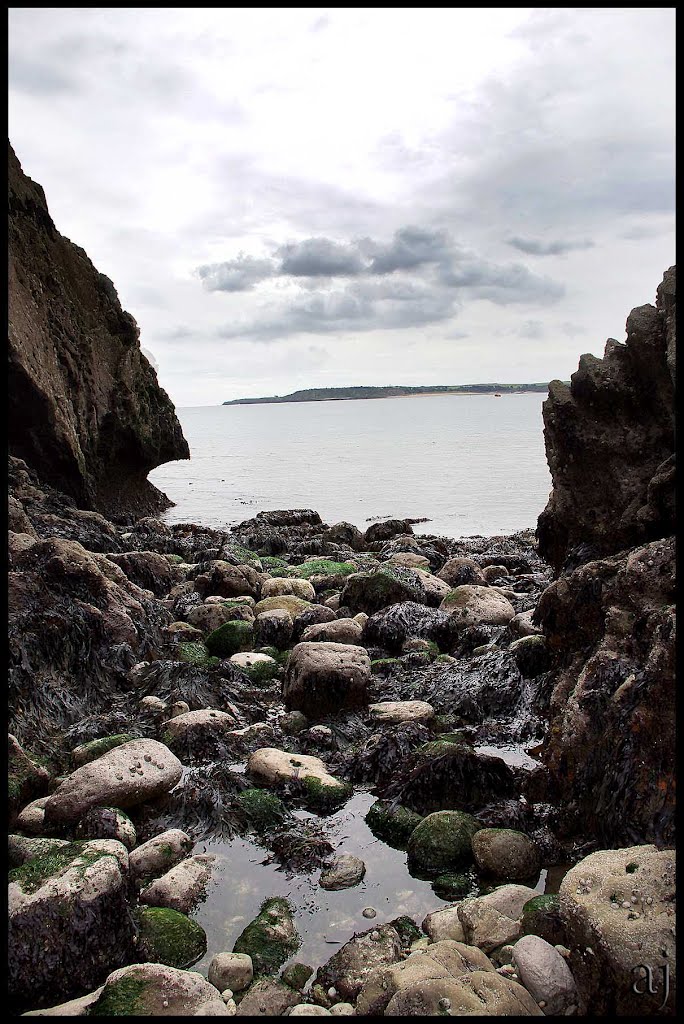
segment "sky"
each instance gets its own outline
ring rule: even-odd
[[[122,304],[136,319],[161,383],[178,407],[216,404],[236,398],[283,394],[306,387],[537,382],[569,378],[584,351],[602,355],[607,337],[625,340],[625,320],[632,307],[652,302],[665,269],[674,263],[674,8],[364,9],[16,8],[9,12],[9,137],[25,172],[43,186],[54,223],[113,280]]]

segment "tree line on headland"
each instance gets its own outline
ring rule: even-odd
[[[367,386],[305,389],[296,391],[284,396],[236,399],[221,404],[226,405],[266,404],[279,403],[371,399],[417,395],[464,393],[471,394],[547,392],[548,383],[509,384],[487,383],[453,386]]]

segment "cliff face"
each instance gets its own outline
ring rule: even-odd
[[[609,338],[603,359],[584,354],[569,387],[556,380],[551,383],[543,411],[546,452],[553,483],[550,499],[538,522],[539,553],[558,570],[585,562],[592,557],[609,555],[633,545],[672,534],[675,525],[674,492],[675,267],[668,269],[657,291],[656,306],[647,305],[633,309],[627,320],[625,345]]]
[[[158,385],[155,372],[141,352],[136,321],[122,309],[112,282],[94,267],[83,250],[58,233],[49,214],[43,189],[25,175],[10,145],[8,170],[9,204],[9,451],[35,469],[41,479],[67,493],[80,507],[98,510],[114,518],[145,515],[169,506],[169,500],[146,479],[148,472],[166,461],[189,458],[189,450],[169,397]]]
[[[538,525],[539,550],[561,573],[539,600],[534,619],[543,627],[554,661],[549,731],[543,754],[557,799],[564,807],[567,834],[595,835],[603,845],[648,842],[670,845],[674,841],[675,777],[675,497],[674,493],[675,267],[668,270],[658,290],[657,305],[634,309],[627,320],[627,345],[609,341],[603,361],[584,355],[569,389],[554,383],[544,407],[545,437],[554,490]]]

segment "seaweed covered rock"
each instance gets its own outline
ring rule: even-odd
[[[366,824],[375,835],[391,846],[401,849],[405,848],[411,834],[422,819],[422,816],[398,804],[385,801],[377,800],[369,809],[365,817]]]
[[[173,909],[160,907],[142,907],[137,911],[135,918],[138,929],[137,956],[140,960],[182,969],[194,963],[206,952],[207,938],[203,928],[184,914]]]
[[[369,657],[364,649],[354,645],[326,642],[301,642],[293,648],[288,664],[283,686],[283,696],[288,709],[300,710],[309,715],[343,707],[353,707],[366,702],[371,673]]]
[[[189,450],[170,400],[158,384],[155,372],[141,351],[137,324],[121,307],[112,281],[96,270],[83,250],[58,233],[50,217],[42,188],[26,176],[9,145],[9,349],[10,451],[37,470],[41,478],[68,493],[78,505],[115,515],[144,514],[169,506],[168,500],[146,480],[150,470],[167,461],[189,458]]]
[[[251,959],[255,975],[275,974],[283,964],[296,950],[301,942],[295,926],[290,905],[287,900],[281,897],[271,897],[262,903],[259,914],[244,930],[234,944],[233,952],[247,954]]]
[[[93,806],[110,806],[126,808],[149,800],[170,790],[180,779],[183,766],[165,745],[154,740],[143,739],[130,741],[114,748],[93,761],[79,768],[66,778],[46,801],[45,818],[47,823],[60,824],[75,821]]]
[[[403,566],[396,566],[386,563],[372,571],[358,573],[348,576],[340,596],[341,605],[350,609],[353,614],[362,611],[370,615],[381,609],[400,602],[411,601],[421,604],[426,604],[426,594],[419,573]]]
[[[109,972],[132,956],[134,928],[127,902],[128,855],[124,846],[114,840],[68,844],[28,860],[11,872],[8,894],[9,923],[8,944],[9,993],[12,1006],[19,1011],[27,1007],[48,1006],[101,984]]]
[[[412,638],[421,638],[435,642],[441,649],[450,650],[457,637],[457,630],[455,622],[447,612],[410,600],[396,603],[375,613],[370,616],[364,630],[364,638],[367,643],[382,647],[392,654],[400,651],[405,641]]]
[[[537,526],[540,553],[556,570],[605,555],[675,533],[674,478],[674,355],[676,343],[675,304],[675,267],[670,267],[657,290],[656,306],[646,305],[633,309],[627,319],[625,344],[609,338],[603,359],[583,354],[569,387],[559,381],[550,382],[548,399],[543,404],[544,436],[553,489]]]
[[[552,797],[564,805],[563,827],[566,834],[594,835],[607,846],[649,841],[670,846],[674,840],[675,781],[675,612],[676,562],[674,537],[581,566],[554,582],[541,596],[535,617],[543,628],[554,660],[549,730],[541,756],[551,775]]]
[[[10,825],[16,818],[19,809],[35,798],[46,793],[49,780],[49,773],[43,766],[35,763],[23,749],[14,735],[8,735],[8,797]]]
[[[254,643],[254,630],[251,622],[235,620],[226,622],[210,633],[205,640],[206,646],[211,655],[221,658],[228,658],[239,652],[252,650]]]
[[[135,827],[132,821],[124,812],[117,808],[103,807],[93,807],[79,820],[76,830],[77,838],[112,839],[119,841],[130,851],[136,845],[137,839]]]
[[[449,870],[461,868],[472,863],[472,838],[482,826],[475,818],[468,814],[457,811],[439,811],[428,815],[416,826],[408,841],[407,847],[409,870],[413,873],[423,875],[437,875]]]

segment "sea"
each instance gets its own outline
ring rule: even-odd
[[[414,533],[453,537],[504,535],[534,527],[552,489],[543,443],[542,393],[415,396],[365,400],[180,408],[176,411],[190,448],[192,459],[168,463],[155,469],[148,478],[175,503],[163,516],[166,523],[192,522],[223,530],[266,510],[305,508],[317,510],[326,524],[348,521],[364,531],[372,522],[387,518],[422,520],[413,526]]]

